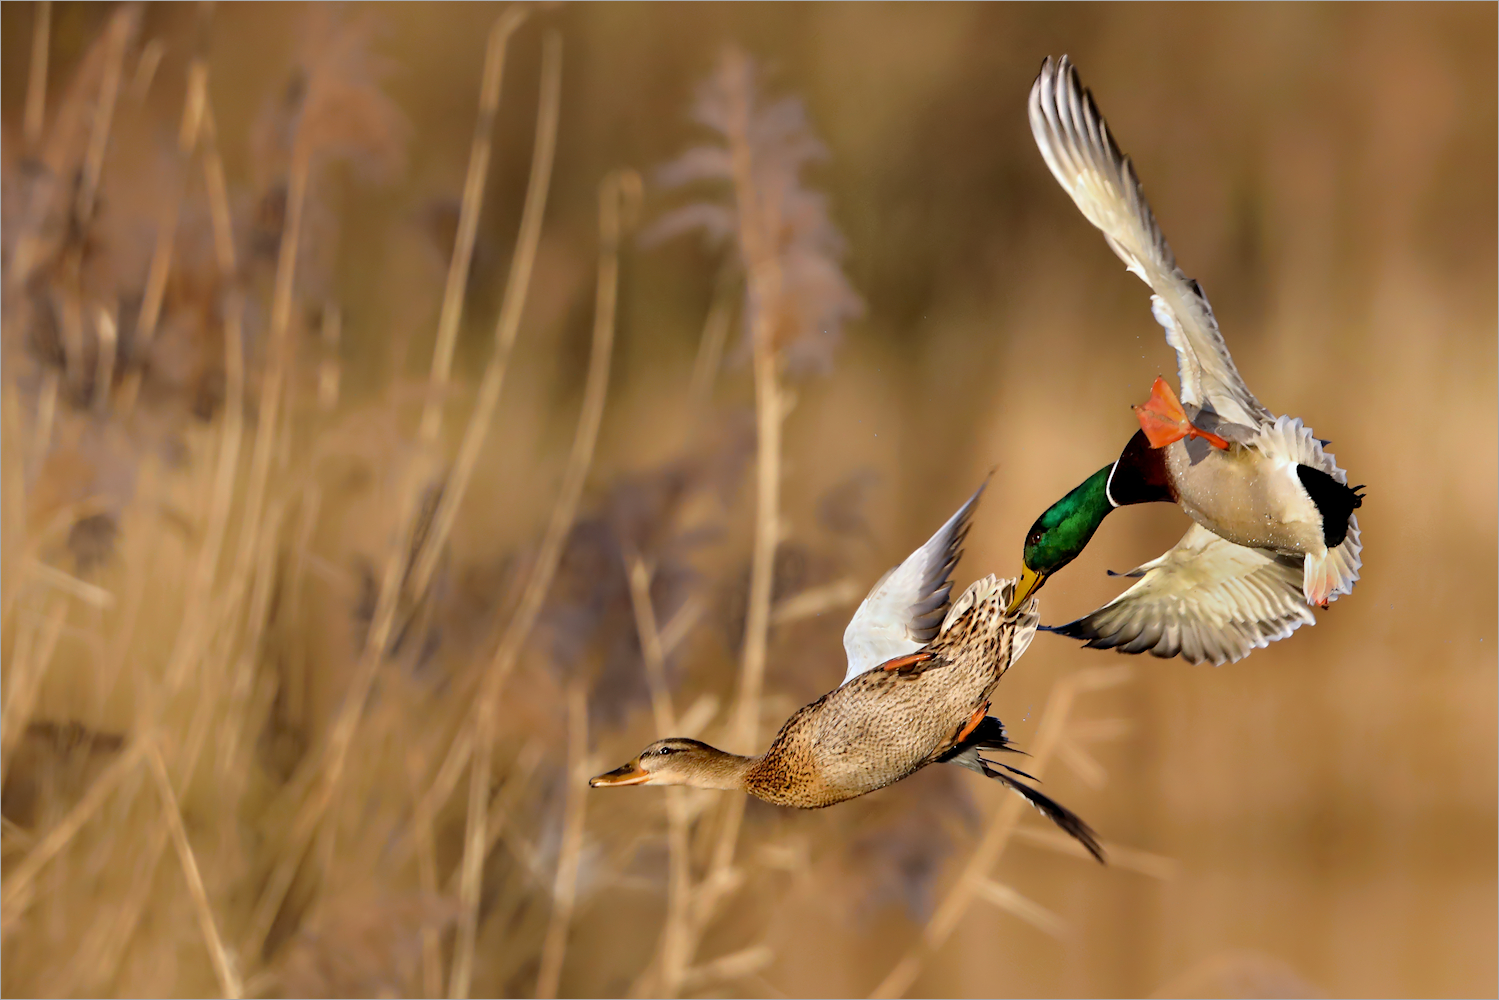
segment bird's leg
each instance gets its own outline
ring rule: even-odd
[[[1173,391],[1163,378],[1158,377],[1153,384],[1151,395],[1145,404],[1133,408],[1141,426],[1152,448],[1163,448],[1181,439],[1202,438],[1214,447],[1223,450],[1229,449],[1229,442],[1220,436],[1196,427],[1189,421],[1181,404]]]
[[[922,651],[916,653],[894,658],[882,664],[880,669],[887,671],[898,671],[907,670],[917,665],[933,658],[935,654],[928,652]]]
[[[968,721],[959,732],[955,741],[955,745],[961,745],[975,730],[986,716],[990,706],[990,702],[985,700],[974,712]]]

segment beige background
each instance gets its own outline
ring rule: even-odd
[[[980,903],[913,988],[913,995],[1486,995],[1496,984],[1496,578],[1495,13],[1493,5],[605,5],[569,6],[537,16],[514,43],[459,370],[467,394],[483,362],[526,177],[542,22],[561,29],[566,59],[557,170],[533,297],[498,426],[454,535],[457,560],[478,566],[538,536],[561,472],[588,350],[595,183],[618,163],[649,171],[699,136],[686,117],[692,88],[731,40],[764,62],[772,94],[800,94],[831,156],[812,173],[847,241],[847,274],[866,302],[827,374],[800,379],[786,429],[788,538],[867,583],[921,541],[995,467],[957,578],[1016,573],[1022,533],[1044,506],[1118,454],[1152,378],[1175,368],[1146,296],[1047,174],[1025,123],[1025,96],[1043,55],[1070,53],[1139,174],[1183,268],[1207,290],[1240,370],[1270,411],[1303,417],[1368,493],[1361,511],[1365,568],[1356,589],[1291,638],[1222,669],[1133,657],[1134,681],[1086,702],[1086,717],[1130,719],[1132,732],[1095,750],[1109,777],[1100,790],[1053,765],[1046,788],[1111,839],[1178,860],[1179,874],[1165,882],[1013,845],[995,874],[1073,925],[1062,941]],[[320,195],[340,228],[332,285],[348,309],[342,350],[344,406],[374,405],[394,375],[419,375],[430,348],[443,256],[420,236],[432,198],[457,196],[466,159],[485,30],[497,11],[480,5],[398,5],[375,11],[389,29],[374,46],[394,63],[385,87],[411,124],[406,168],[392,185],[369,187],[338,173]],[[845,877],[877,879],[836,842],[856,832],[834,813],[755,818],[745,837],[802,836],[814,843],[811,875],[747,895],[732,919],[776,950],[762,981],[726,989],[835,997],[869,991],[919,931],[919,909],[869,904]],[[620,476],[666,461],[682,446],[686,391],[718,260],[689,239],[626,254],[615,376],[586,505]],[[280,5],[222,5],[215,15],[212,86],[232,184],[252,185],[249,122],[284,75],[296,10]],[[1187,518],[1162,506],[1118,512],[1041,597],[1044,621],[1070,621],[1118,592],[1104,569],[1126,570],[1173,544]],[[635,968],[627,952],[653,944],[660,897],[624,888],[594,898],[577,918],[562,990],[587,994],[620,988],[591,969]],[[813,697],[842,674],[839,622],[800,624],[773,637],[768,716]],[[1024,747],[1052,683],[1076,670],[1123,660],[1044,635],[1002,687],[996,709]],[[872,470],[867,537],[827,542],[817,522],[818,499],[859,470]],[[315,651],[308,727],[315,732],[344,682],[333,653],[348,626],[309,620],[299,647]],[[5,5],[3,103],[7,141],[18,127],[31,14]],[[318,527],[321,557],[343,565],[378,543],[367,498]],[[680,663],[688,691],[731,695],[733,662],[724,641],[702,641]],[[92,4],[58,6],[55,81],[102,21]],[[594,750],[612,767],[654,734],[642,711],[594,730]],[[729,540],[702,557],[709,575],[740,573],[751,506],[747,484],[731,508]],[[646,804],[590,800],[589,835],[608,840],[612,823],[659,823]],[[953,843],[933,874],[938,899],[977,830],[953,819]],[[182,72],[168,60],[153,98],[170,137]],[[747,367],[727,367],[716,392],[723,409],[751,401]],[[556,688],[533,688],[539,732],[563,716]],[[972,816],[986,814],[999,792],[962,777]],[[151,10],[146,29],[185,38],[185,15]],[[330,591],[310,598],[345,615],[350,599]]]

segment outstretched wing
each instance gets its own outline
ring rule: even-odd
[[[968,531],[971,514],[984,488],[982,484],[961,508],[922,546],[887,574],[873,588],[856,611],[843,635],[848,664],[843,683],[893,658],[916,652],[937,635],[950,602],[950,574],[961,555],[960,547]]]
[[[1302,624],[1316,624],[1302,596],[1303,571],[1300,560],[1234,544],[1195,523],[1174,548],[1126,575],[1140,580],[1114,600],[1081,619],[1047,630],[1086,641],[1089,648],[1114,648],[1133,655],[1147,651],[1162,659],[1179,655],[1193,663],[1238,661],[1255,649],[1288,636]]]
[[[1153,291],[1152,312],[1165,331],[1168,343],[1177,351],[1182,403],[1210,408],[1224,420],[1254,429],[1273,418],[1246,387],[1228,352],[1207,299],[1196,282],[1183,274],[1155,219],[1130,162],[1116,146],[1105,121],[1067,56],[1056,62],[1047,57],[1029,95],[1029,118],[1036,142],[1053,175],[1089,221],[1102,231],[1110,247]]]

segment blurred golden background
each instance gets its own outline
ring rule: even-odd
[[[1494,5],[348,5],[77,5],[0,8],[4,282],[3,513],[4,993],[18,995],[1161,995],[1165,996],[1488,995],[1496,989],[1496,141]],[[1183,266],[1208,292],[1240,371],[1271,412],[1302,416],[1367,492],[1363,580],[1307,629],[1222,669],[1095,651],[1043,634],[1001,687],[995,709],[1055,795],[1112,845],[1108,869],[1078,858],[994,784],[936,767],[865,799],[806,815],[704,793],[590,792],[582,782],[672,728],[743,752],[842,676],[841,627],[868,586],[930,534],[994,467],[957,579],[1017,574],[1023,532],[1048,504],[1119,453],[1154,376],[1176,369],[1147,297],[1049,176],[1029,134],[1024,99],[1044,55],[1067,53],[1093,89]],[[1175,543],[1187,519],[1157,504],[1120,512],[1041,596],[1044,622],[1070,621],[1121,590],[1103,571],[1129,569]],[[468,233],[471,265],[449,267]]]

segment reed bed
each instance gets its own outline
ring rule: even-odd
[[[414,144],[449,140],[403,114],[371,12],[316,5],[297,11],[288,72],[243,135],[229,129],[212,42],[226,14],[206,3],[183,17],[128,3],[106,9],[83,46],[61,41],[75,12],[41,2],[27,23],[29,60],[15,138],[6,131],[0,480],[3,836],[3,990],[19,995],[429,996],[784,996],[799,906],[836,900],[857,971],[841,981],[878,998],[920,993],[959,949],[979,907],[992,907],[1012,930],[1076,950],[1083,936],[1054,865],[1093,865],[1078,846],[999,788],[941,768],[832,811],[791,815],[743,798],[689,789],[590,793],[585,781],[661,735],[688,735],[747,752],[841,674],[840,626],[881,570],[914,546],[877,540],[866,509],[882,481],[849,458],[836,478],[797,462],[816,415],[798,401],[839,374],[841,340],[868,311],[823,181],[832,165],[807,106],[739,47],[724,48],[681,107],[680,155],[661,163],[615,164],[579,181],[569,75],[595,55],[547,4],[500,7],[469,53],[479,85],[463,112],[468,154],[436,225],[390,222],[390,243],[422,242],[434,263],[408,312],[375,313],[341,274],[370,230],[351,191],[400,187]],[[1088,656],[1036,686],[1038,711],[1014,705],[1034,775],[1057,779],[1085,818],[1118,790],[1099,747],[1132,735],[1142,666]],[[687,245],[708,264],[668,287],[693,297],[691,368],[651,373],[680,407],[670,423],[636,427],[619,370],[655,333],[632,304],[642,260],[681,262]],[[1111,886],[1173,882],[1181,864],[1105,829]],[[1170,980],[1180,990],[1240,973],[1283,990],[1310,988],[1292,970],[1237,951]],[[1009,863],[1025,847],[1033,873]]]

